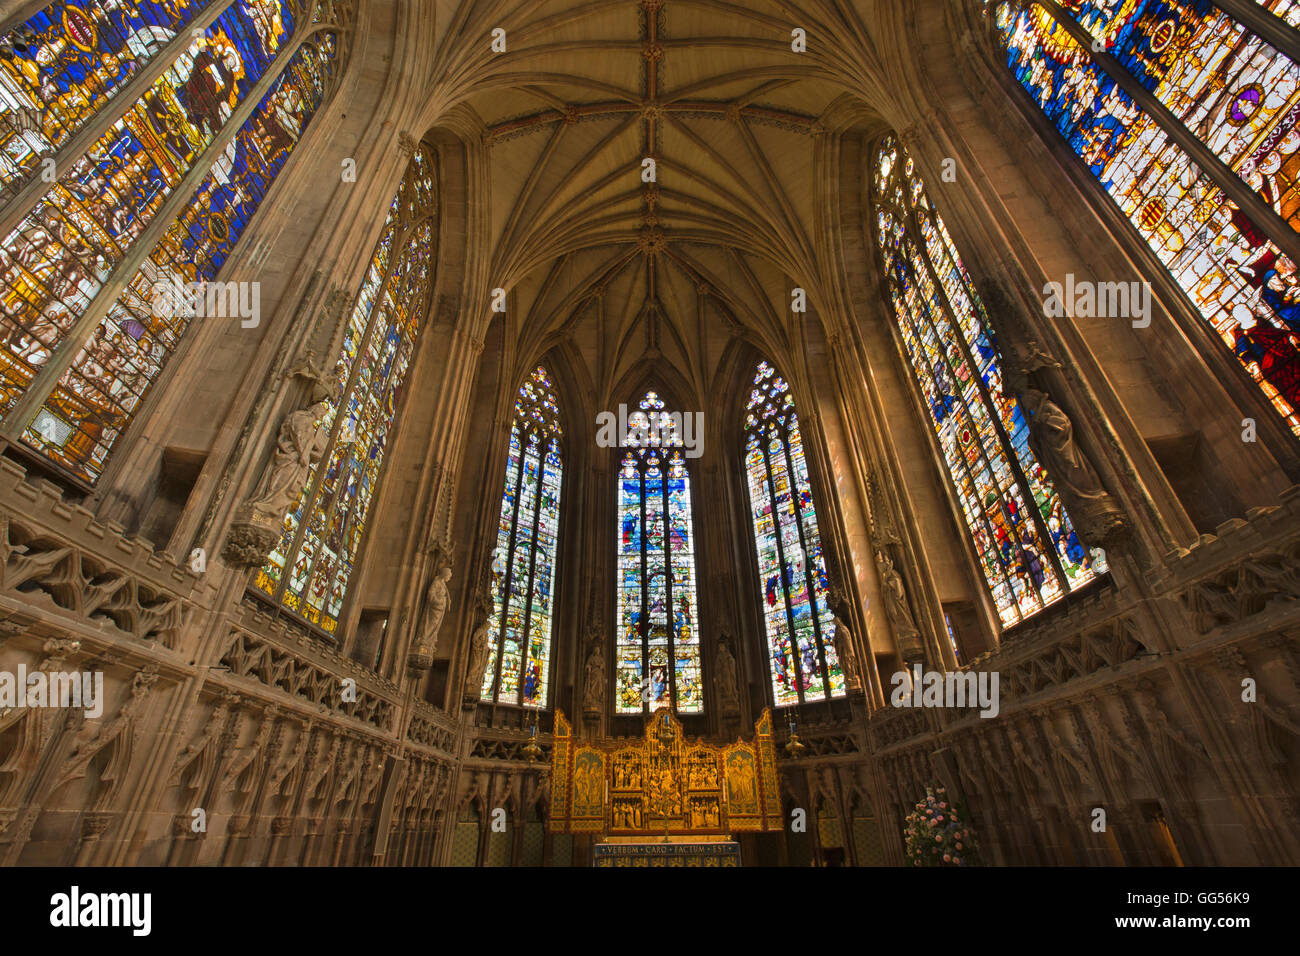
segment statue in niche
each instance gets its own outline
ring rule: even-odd
[[[475,626],[470,638],[464,684],[462,690],[462,701],[465,706],[471,706],[482,697],[482,689],[491,648],[490,636],[494,620],[494,603],[492,586],[491,567],[490,563],[486,568],[473,595],[473,622]],[[450,553],[450,548],[442,544],[434,546],[439,554]]]
[[[490,620],[486,615],[471,635],[465,682],[462,696],[465,703],[472,703],[480,698],[490,649],[489,635]]]
[[[430,667],[436,653],[440,629],[449,604],[448,582],[452,574],[450,566],[444,564],[435,575],[426,594],[426,620],[408,655],[408,666],[414,670],[423,670]]]
[[[980,283],[980,291],[1003,358],[1004,392],[1015,395],[1023,406],[1029,423],[1030,445],[1056,488],[1081,540],[1095,547],[1110,543],[1123,537],[1129,527],[1126,517],[1113,497],[1106,492],[1097,473],[1074,438],[1071,418],[1043,390],[1034,386],[1031,377],[1038,382],[1042,370],[1060,370],[1062,366],[1031,333],[1022,309],[998,281],[987,279]]]
[[[247,504],[254,511],[276,516],[281,519],[302,493],[306,479],[312,466],[320,460],[328,443],[328,431],[318,423],[328,411],[328,404],[323,400],[288,415],[280,426],[275,453],[259,495]]]
[[[330,400],[337,392],[341,376],[337,369],[327,372],[316,364],[314,351],[308,349],[300,363],[287,371],[285,378],[306,382],[306,406],[287,415],[280,426],[272,459],[258,488],[236,511],[223,551],[223,556],[235,567],[261,566],[265,564],[272,550],[281,538],[284,516],[302,494],[311,468],[323,456],[329,440],[328,430],[318,425],[328,412]]]
[[[737,663],[731,649],[731,638],[725,633],[720,636],[716,659],[716,686],[720,708],[723,714],[739,714],[739,695],[737,677]]]
[[[1086,458],[1074,437],[1071,419],[1045,392],[1027,387],[1019,397],[1029,415],[1029,444],[1060,493],[1067,512],[1072,518],[1081,537],[1090,544],[1103,544],[1121,535],[1127,526],[1124,515],[1112,497],[1105,490],[1095,470]]]
[[[585,663],[584,676],[584,713],[598,715],[602,712],[605,684],[605,658],[603,644],[598,634],[593,637]]]
[[[325,401],[337,391],[340,375],[337,368],[328,372],[316,362],[314,349],[308,349],[304,354],[301,364],[294,367],[285,374],[287,378],[301,378],[309,384],[311,402]]]
[[[833,642],[848,688],[854,691],[861,690],[861,679],[852,638],[852,633],[847,623],[849,609],[846,597],[840,591],[832,591],[828,600],[828,604],[834,615],[834,631]]]
[[[924,650],[920,633],[916,626],[907,600],[905,587],[901,576],[887,553],[877,549],[876,555],[881,578],[881,587],[887,618],[894,632],[900,653],[906,663],[924,663]]]

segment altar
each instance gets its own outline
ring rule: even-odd
[[[755,725],[753,738],[723,745],[684,739],[680,722],[666,709],[647,716],[643,738],[606,741],[577,741],[562,711],[556,711],[551,762],[552,799],[548,825],[550,832],[599,835],[604,837],[592,847],[595,866],[739,866],[740,858],[736,833],[780,830],[783,826],[770,712],[766,709]]]

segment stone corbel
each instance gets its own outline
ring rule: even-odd
[[[921,117],[906,127],[898,131],[898,139],[914,160],[918,159],[921,150],[923,129],[931,130],[942,127],[943,123],[938,112],[934,107],[925,111]]]

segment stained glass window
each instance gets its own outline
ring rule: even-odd
[[[1143,108],[1139,107],[1043,7],[1029,2],[1001,2],[996,8],[996,20],[1011,71],[1153,250],[1206,321],[1231,350],[1294,431],[1300,435],[1300,279],[1295,264],[1247,212],[1239,208]],[[1122,4],[1072,0],[1062,5],[1118,58],[1121,64],[1288,223],[1300,228],[1300,70],[1292,60],[1267,45],[1206,0],[1126,0]],[[1294,23],[1298,17],[1295,3],[1270,0],[1259,4]]]
[[[553,617],[554,572],[556,560],[562,473],[561,430],[557,400],[547,370],[538,366],[520,388],[515,407],[492,572],[493,624],[489,631],[489,653],[482,691],[482,700],[536,707],[546,707]]]
[[[203,29],[175,30],[199,10],[194,4],[102,3],[96,6],[57,3],[0,39],[0,101],[0,105],[31,111],[51,128],[43,136],[54,146],[72,134],[52,118],[59,95],[85,107],[76,122],[85,128],[95,123],[93,104],[102,104],[113,90],[71,50],[89,46],[101,66],[112,61],[119,46],[135,57],[131,71],[166,49],[176,57],[126,111],[102,130],[86,152],[41,192],[0,245],[0,410],[6,430],[86,482],[97,481],[109,453],[174,350],[195,311],[166,305],[157,290],[212,282],[332,86],[340,66],[340,5],[318,3],[305,18],[306,4],[287,0],[234,0]],[[24,175],[26,149],[49,150],[26,129],[1,146],[13,177]],[[176,217],[165,226],[154,221],[164,209]],[[34,86],[23,95],[17,74]],[[155,244],[139,247],[146,230]],[[226,314],[221,320],[235,322],[248,317]],[[34,55],[43,66],[24,67]],[[250,289],[235,290],[251,303]]]
[[[0,128],[0,189],[33,173],[42,157],[61,146],[169,44],[207,3],[203,0],[123,3],[116,0],[59,0],[11,30],[0,42],[0,110],[12,120]]]
[[[1292,26],[1300,26],[1300,3],[1295,0],[1253,0],[1256,4],[1265,8]]]
[[[650,390],[629,417],[625,443],[630,447],[622,460],[617,489],[618,535],[617,568],[619,619],[616,650],[616,708],[619,713],[640,713],[671,706],[679,713],[700,713],[704,709],[699,647],[690,476],[683,453],[679,416],[665,411],[665,401]]]
[[[429,292],[436,258],[437,204],[435,158],[427,146],[417,148],[391,205],[383,231],[349,317],[337,366],[339,387],[320,424],[331,436],[320,462],[312,466],[297,504],[286,516],[281,540],[255,578],[255,587],[328,633],[335,633],[379,478],[415,343],[427,316]]]
[[[827,604],[829,588],[806,459],[793,397],[786,382],[768,362],[757,366],[745,417],[746,448],[745,458],[768,643],[774,702],[779,706],[818,701],[846,694],[845,679],[834,647],[834,614]]]
[[[940,444],[984,576],[1004,626],[1017,623],[1093,579],[1105,566],[1083,547],[1050,479],[1030,448],[1027,417],[1016,397],[1002,386],[1001,358],[982,304],[941,218],[929,199],[912,160],[894,137],[886,137],[876,153],[874,173],[876,235],[904,356],[912,370]]]

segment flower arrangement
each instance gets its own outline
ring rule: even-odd
[[[933,784],[926,787],[926,796],[907,817],[904,834],[906,856],[913,866],[971,866],[980,864],[975,836],[966,818],[964,808],[949,797],[943,785]]]

